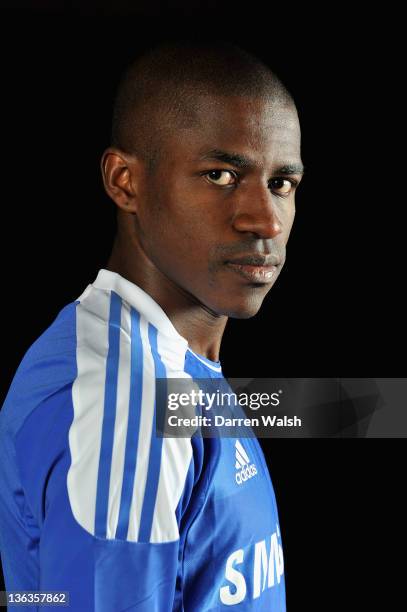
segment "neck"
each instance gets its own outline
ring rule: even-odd
[[[196,298],[180,287],[158,270],[146,255],[137,240],[125,233],[118,231],[106,269],[117,273],[138,286],[151,296],[164,311],[180,335],[184,337],[193,351],[213,361],[218,361],[221,342],[228,318],[227,316],[216,314],[199,302]]]

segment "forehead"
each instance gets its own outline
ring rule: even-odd
[[[280,159],[298,161],[300,157],[300,128],[297,113],[294,107],[287,107],[262,98],[252,98],[237,96],[200,96],[195,107],[195,126],[177,130],[170,137],[171,154],[175,154],[176,158],[195,159],[206,150],[217,148],[231,150],[248,154],[259,161],[276,161]]]

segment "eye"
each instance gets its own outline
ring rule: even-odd
[[[296,184],[292,181],[287,179],[281,178],[276,178],[269,181],[269,186],[272,190],[280,195],[284,196],[289,194],[293,189]]]
[[[215,169],[217,170],[212,170],[204,174],[210,182],[216,185],[222,186],[226,186],[235,183],[236,179],[236,175],[232,171],[226,170],[221,170]]]

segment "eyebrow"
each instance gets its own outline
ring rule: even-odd
[[[241,154],[237,153],[229,152],[217,149],[213,149],[204,153],[199,157],[199,161],[209,161],[214,160],[221,161],[240,168],[254,168],[258,165],[253,160]],[[285,163],[276,170],[277,173],[289,175],[296,174],[304,174],[305,169],[303,163]]]

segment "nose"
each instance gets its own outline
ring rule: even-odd
[[[251,232],[261,238],[266,239],[274,238],[282,232],[283,225],[278,213],[276,205],[273,201],[273,197],[267,185],[259,185],[248,187],[241,191],[238,198],[235,203],[235,211],[232,224],[235,230],[242,232]]]

